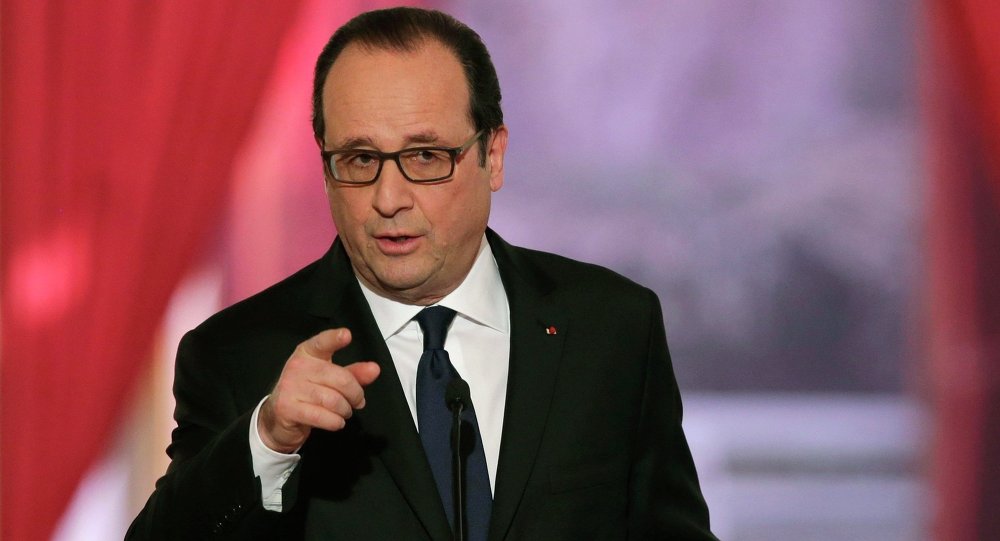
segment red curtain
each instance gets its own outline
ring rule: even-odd
[[[934,426],[932,479],[935,497],[932,524],[935,539],[953,541],[1000,540],[1000,330],[1000,4],[994,0],[931,0],[926,3],[928,39],[924,79],[927,99],[925,110],[930,136],[928,151],[931,180],[928,196],[929,225],[928,244],[930,385]]]
[[[48,539],[84,471],[107,446],[133,381],[148,359],[152,339],[171,292],[215,226],[227,193],[234,158],[273,63],[278,45],[296,15],[298,2],[244,2],[239,0],[144,2],[121,0],[4,0],[1,6],[0,101],[0,264],[3,355],[0,376],[0,482],[0,537],[8,541]]]

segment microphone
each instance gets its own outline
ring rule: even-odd
[[[452,453],[454,521],[454,540],[459,541],[464,541],[466,527],[464,513],[464,486],[461,447],[461,439],[462,425],[461,414],[463,410],[471,407],[471,398],[468,383],[456,374],[446,387],[445,400],[453,415],[451,439]]]
[[[460,413],[471,404],[470,390],[467,382],[459,376],[457,374],[449,383],[446,390],[446,402],[450,410],[454,413],[457,407]]]

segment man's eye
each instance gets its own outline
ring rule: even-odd
[[[408,158],[418,164],[431,164],[439,162],[443,160],[447,160],[447,154],[441,151],[430,149],[421,149],[408,154]]]
[[[353,154],[349,161],[352,166],[362,167],[371,165],[378,162],[378,158],[374,154],[366,153],[357,153]]]

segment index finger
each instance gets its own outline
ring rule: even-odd
[[[315,358],[329,361],[334,353],[349,344],[351,340],[351,334],[349,330],[344,328],[326,330],[319,333],[300,344],[303,352],[308,355]]]

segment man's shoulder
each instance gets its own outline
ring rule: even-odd
[[[504,243],[500,249],[508,252],[503,256],[522,273],[538,283],[543,283],[559,296],[579,299],[602,300],[614,298],[620,301],[629,298],[657,298],[651,290],[614,270],[598,264],[582,261],[551,252],[516,246]],[[498,260],[499,265],[504,264]]]
[[[505,256],[511,269],[505,271],[498,257],[501,276],[507,275],[508,298],[521,298],[521,305],[541,307],[544,313],[572,319],[574,327],[583,333],[576,336],[604,336],[627,337],[631,343],[642,344],[653,327],[662,327],[662,313],[659,298],[652,290],[606,267],[543,251],[511,246]],[[525,295],[536,295],[531,300],[525,301]]]
[[[321,293],[315,290],[316,275],[327,262],[322,258],[309,264],[287,277],[261,291],[222,309],[207,319],[197,327],[196,332],[214,334],[251,334],[265,330],[271,331],[285,327],[300,327],[303,319],[309,317],[303,307],[308,305],[312,297]]]
[[[511,246],[512,250],[541,269],[547,272],[555,279],[566,282],[575,282],[582,280],[603,282],[613,286],[633,288],[642,286],[621,274],[607,267],[598,264],[576,259],[560,254],[525,247]]]

